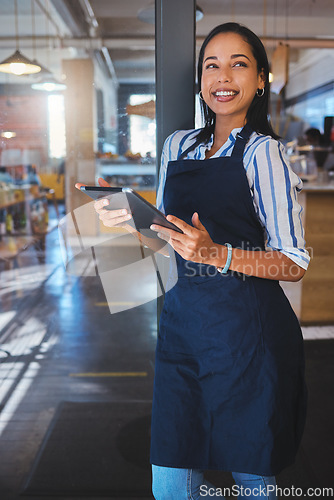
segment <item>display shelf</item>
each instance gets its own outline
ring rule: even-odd
[[[99,160],[98,164],[99,170],[107,175],[136,175],[140,176],[145,175],[156,175],[156,164],[143,164],[135,163],[137,164],[121,163],[117,163],[104,160]]]
[[[56,226],[49,219],[49,210],[46,196],[50,194],[54,197],[54,190],[39,190],[38,186],[33,186],[33,192],[31,192],[31,186],[25,186],[15,190],[16,199],[12,199],[13,193],[7,201],[3,201],[0,205],[1,224],[0,239],[0,260],[7,265],[12,265],[16,258],[31,245],[38,247],[43,247],[45,240],[45,236]],[[58,209],[54,198],[55,210],[58,218]]]
[[[333,193],[334,191],[334,181],[329,181],[331,182],[320,184],[322,183],[315,182],[305,183],[303,187],[303,191],[321,192],[326,193],[324,192]]]
[[[44,198],[49,193],[48,191],[44,192],[46,193],[42,192],[36,195],[30,195],[24,198],[25,199],[16,200],[12,200],[4,203],[0,203],[0,210],[3,210],[10,207],[23,203],[28,203],[32,201]]]
[[[121,157],[119,160],[98,159],[96,163],[96,169],[97,177],[103,177],[114,186],[125,186],[130,187],[141,193],[144,191],[155,191],[156,185],[156,166],[155,162],[151,163],[135,163]]]

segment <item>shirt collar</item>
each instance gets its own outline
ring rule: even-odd
[[[241,131],[243,127],[239,127],[241,128],[234,128],[231,132],[227,140],[224,145],[221,146],[220,150],[225,147],[228,143],[229,142],[234,144],[235,143],[237,134]],[[214,134],[212,133],[210,138],[208,142],[205,144],[203,146],[205,150],[211,149],[214,139]]]

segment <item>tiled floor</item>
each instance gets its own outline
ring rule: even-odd
[[[110,316],[99,278],[66,275],[59,251],[58,233],[54,230],[47,238],[46,255],[39,255],[32,247],[19,257],[18,266],[6,271],[1,266],[0,360],[0,500],[18,500],[32,463],[59,403],[64,400],[71,401],[150,401],[152,395],[154,354],[156,335],[156,301]],[[303,327],[304,339],[334,338],[334,326]]]
[[[66,274],[59,250],[58,232],[54,231],[48,235],[45,259],[31,247],[21,255],[11,271],[1,267],[0,362],[0,500],[12,500],[21,498],[20,493],[35,456],[58,406],[61,401],[151,401],[152,393],[154,352],[156,335],[156,305],[154,301],[139,307],[110,316],[99,278],[73,276]],[[100,376],[75,376],[83,373],[93,373]]]

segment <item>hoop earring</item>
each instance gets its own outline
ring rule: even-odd
[[[202,91],[200,91],[199,93],[199,97],[203,102],[204,100],[202,95]]]
[[[263,88],[261,89],[257,89],[256,95],[259,97],[262,97],[264,95],[265,91],[265,89]]]

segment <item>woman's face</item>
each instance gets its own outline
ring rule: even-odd
[[[244,125],[247,112],[258,88],[263,89],[265,84],[263,70],[258,75],[257,62],[252,53],[251,46],[239,35],[235,33],[220,33],[211,40],[206,47],[203,60],[201,85],[202,95],[204,100],[209,107],[216,115],[216,123],[228,121],[232,128],[241,127]]]

